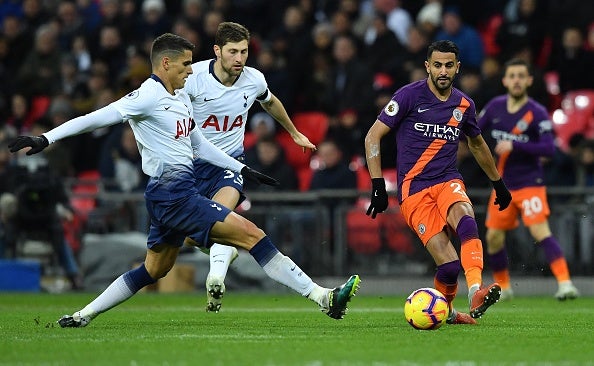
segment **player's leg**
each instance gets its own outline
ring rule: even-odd
[[[209,254],[210,262],[210,268],[206,279],[207,301],[206,310],[218,312],[221,306],[223,297],[225,290],[225,285],[224,283],[229,266],[235,260],[238,255],[237,249],[231,246],[214,243],[210,248]],[[240,194],[236,188],[228,186],[222,188],[213,196],[212,200],[222,204],[226,207],[233,210],[237,205],[240,198]]]
[[[433,258],[437,266],[437,270],[434,279],[434,287],[443,294],[447,299],[450,311],[447,320],[447,324],[476,324],[476,321],[468,314],[457,311],[454,306],[453,302],[457,292],[458,284],[457,280],[461,267],[459,259],[455,249],[446,234],[442,231],[430,239],[426,246],[427,249]]]
[[[557,281],[558,285],[558,290],[554,295],[559,300],[574,299],[579,296],[579,291],[573,284],[571,280],[570,274],[566,260],[560,245],[555,236],[552,235],[548,222],[548,221],[528,226],[529,231],[537,244],[544,251],[545,257],[553,274]]]
[[[495,282],[501,286],[502,291],[500,300],[508,300],[513,298],[513,291],[511,287],[511,280],[509,268],[508,257],[505,242],[506,232],[517,228],[519,225],[518,217],[522,206],[522,201],[519,197],[519,191],[513,191],[512,196],[512,201],[508,207],[502,211],[494,204],[495,196],[494,192],[490,195],[487,211],[487,217],[485,224],[487,229],[486,236],[487,251],[489,258],[489,262]]]
[[[458,287],[458,275],[461,268],[459,258],[449,238],[443,229],[446,223],[437,206],[429,189],[407,197],[401,205],[401,211],[408,225],[418,236],[434,260],[437,266],[437,271],[434,278],[434,287],[446,297],[450,310],[447,322],[451,324],[473,324],[477,323],[468,314],[460,313],[454,308],[453,303]]]
[[[545,186],[529,187],[522,189],[516,194],[524,203],[522,206],[522,219],[537,244],[544,252],[545,256],[550,268],[558,283],[558,290],[554,296],[560,300],[573,299],[579,296],[579,292],[570,280],[570,274],[565,257],[559,243],[552,233],[548,221],[548,217],[550,213]]]
[[[195,162],[194,167],[195,173],[197,177],[196,183],[196,187],[199,193],[226,207],[233,211],[244,198],[242,193],[243,187],[243,181],[239,173],[224,169],[205,162]],[[209,272],[207,276],[205,285],[207,294],[207,300],[206,311],[211,311],[218,312],[221,308],[223,296],[225,292],[225,280],[228,269],[230,265],[238,256],[238,252],[236,248],[215,243],[208,249],[200,245],[189,236],[185,241],[186,244],[196,246],[202,251],[209,255],[210,263]]]
[[[209,240],[216,242],[236,246],[247,249],[269,277],[278,282],[290,288],[318,304],[326,314],[335,319],[340,319],[344,316],[347,309],[347,303],[355,294],[359,286],[360,279],[357,275],[351,276],[345,284],[333,289],[325,288],[318,285],[287,256],[283,255],[261,229],[250,221],[231,211],[222,222],[216,222],[212,227],[209,234]]]
[[[489,261],[494,281],[500,285],[501,289],[501,293],[500,300],[511,300],[513,297],[513,291],[511,287],[511,283],[507,253],[505,243],[506,231],[497,229],[488,228],[485,235],[486,238],[487,250],[489,257]]]
[[[477,225],[473,209],[469,199],[465,192],[463,181],[453,180],[442,185],[438,197],[438,205],[441,213],[446,215],[448,225],[454,229],[460,240],[460,257],[468,287],[470,308],[470,315],[474,318],[480,317],[488,308],[499,300],[501,289],[497,283],[482,287],[483,253],[482,243],[479,238]]]
[[[166,275],[173,266],[180,248],[163,244],[154,246],[147,250],[145,262],[138,267],[127,272],[121,275],[108,286],[102,293],[86,306],[72,315],[66,315],[57,320],[61,327],[83,327],[89,324],[92,319],[125,301],[131,297],[142,288],[150,284],[154,283],[160,278]]]

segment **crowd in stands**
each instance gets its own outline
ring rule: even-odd
[[[452,39],[460,48],[461,72],[455,84],[474,99],[478,110],[493,96],[504,93],[501,84],[501,64],[511,57],[525,57],[534,67],[535,84],[529,94],[553,112],[562,106],[563,97],[571,91],[594,89],[594,75],[589,69],[594,63],[594,2],[575,0],[253,0],[8,0],[0,2],[0,141],[4,144],[12,136],[50,129],[73,117],[87,113],[114,101],[142,83],[151,73],[148,51],[154,38],[165,31],[182,35],[195,44],[194,61],[213,58],[214,33],[220,21],[234,21],[246,25],[252,36],[248,64],[263,72],[271,90],[284,104],[291,116],[316,116],[322,135],[313,139],[309,130],[302,130],[320,148],[317,154],[297,155],[282,137],[282,133],[256,103],[250,115],[246,145],[249,160],[255,168],[279,178],[284,183],[279,189],[304,190],[323,188],[362,188],[367,184],[362,161],[365,133],[394,91],[404,84],[427,77],[424,65],[427,47],[435,39]],[[139,158],[126,126],[117,126],[57,142],[45,154],[50,168],[60,177],[77,177],[92,170],[115,182],[108,189],[125,192],[141,192],[146,181],[140,170]],[[548,164],[550,185],[594,185],[594,135],[578,129]],[[389,138],[382,145],[383,167],[395,166],[393,148]],[[323,161],[331,154],[341,160],[339,173]],[[460,158],[462,173],[474,176],[473,166],[466,168],[463,151]],[[358,172],[343,176],[345,167]],[[3,171],[11,162],[1,162]]]

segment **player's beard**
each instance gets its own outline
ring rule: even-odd
[[[447,81],[446,78],[444,77],[434,77],[432,74],[431,79],[431,80],[436,89],[440,91],[446,91],[451,87],[452,83],[452,79],[448,77],[447,76]],[[440,84],[440,78],[444,81],[446,81],[445,83]]]
[[[526,89],[518,88],[512,88],[509,92],[509,94],[512,98],[516,100],[520,100],[524,98],[526,95]]]
[[[240,66],[242,67],[238,70],[233,67],[238,66],[240,65],[232,65],[229,67],[224,66],[226,65],[221,65],[225,73],[226,73],[231,76],[236,76],[240,75],[243,70],[243,65]]]

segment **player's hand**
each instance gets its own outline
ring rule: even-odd
[[[42,135],[38,136],[19,136],[12,140],[8,145],[10,152],[14,153],[22,149],[28,147],[32,148],[26,152],[26,155],[30,155],[38,153],[45,149],[49,144],[49,143],[46,137]]]
[[[371,219],[375,219],[376,215],[386,210],[388,206],[388,196],[386,190],[385,182],[383,178],[372,178],[372,183],[371,202],[369,207],[365,215],[371,215]]]
[[[247,166],[244,166],[241,171],[242,176],[245,178],[258,184],[264,184],[272,186],[277,186],[281,184],[275,179],[271,177],[257,171]]]
[[[312,143],[310,141],[307,137],[300,132],[295,133],[297,134],[292,135],[292,137],[295,143],[302,147],[303,152],[305,153],[308,149],[312,151],[316,151],[317,147]]]
[[[492,184],[496,194],[495,202],[494,200],[495,205],[499,205],[499,211],[501,211],[508,207],[512,200],[512,196],[502,179],[495,181],[491,181]]]

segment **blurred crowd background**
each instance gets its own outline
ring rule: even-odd
[[[594,72],[594,2],[575,0],[292,0],[21,0],[2,0],[0,6],[0,191],[9,192],[24,181],[22,176],[16,179],[10,168],[16,165],[46,165],[48,174],[62,178],[103,179],[105,190],[117,192],[142,192],[146,179],[140,170],[140,159],[131,130],[124,124],[103,129],[52,144],[39,158],[28,157],[24,163],[6,151],[6,141],[18,134],[37,135],[72,118],[101,108],[139,86],[151,73],[148,51],[155,37],[167,31],[181,35],[195,43],[194,61],[213,58],[214,31],[222,20],[242,23],[252,32],[248,65],[263,71],[271,91],[278,96],[298,126],[319,148],[318,153],[301,153],[258,104],[254,105],[247,122],[246,151],[248,164],[282,181],[276,190],[307,191],[322,189],[370,189],[364,161],[364,136],[380,110],[399,87],[427,76],[424,66],[428,44],[437,39],[452,39],[460,48],[461,71],[455,85],[473,98],[479,111],[490,98],[502,93],[501,76],[503,62],[513,57],[525,58],[532,65],[535,80],[529,94],[548,108],[559,135],[557,155],[546,162],[549,186],[594,186]],[[469,186],[486,187],[487,180],[462,147],[459,154],[460,168]],[[382,145],[383,168],[395,167],[393,139],[387,137]],[[64,201],[62,205],[76,213],[77,208]],[[273,188],[247,186],[248,191]]]

